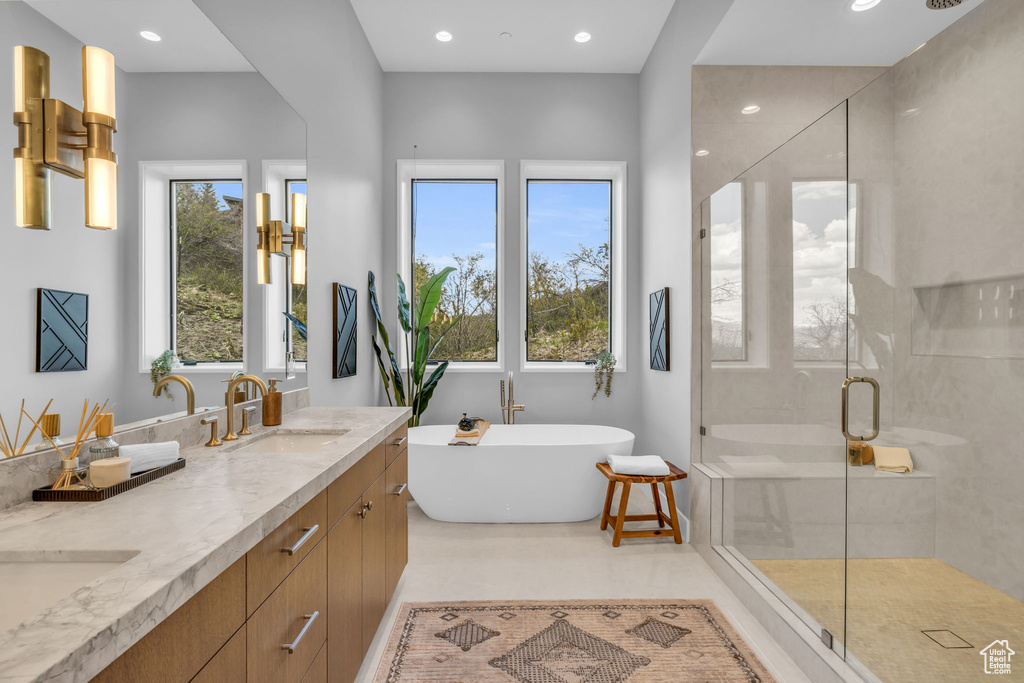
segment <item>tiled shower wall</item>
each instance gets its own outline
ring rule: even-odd
[[[894,197],[896,309],[894,418],[897,425],[948,435],[949,447],[918,446],[913,453],[918,466],[936,476],[936,557],[1020,599],[1024,599],[1024,458],[1021,454],[1024,430],[1024,294],[1014,285],[1024,273],[1024,42],[1024,4],[1018,0],[989,0],[894,67],[896,176]],[[934,333],[958,336],[957,356],[926,355],[942,349],[919,345],[912,349],[911,324],[925,312],[914,289],[922,286],[940,294],[939,314],[929,321]],[[994,349],[1009,348],[1018,358],[986,358]],[[935,285],[970,284],[944,290]]]

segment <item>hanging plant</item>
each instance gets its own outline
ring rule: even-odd
[[[170,374],[172,370],[172,365],[176,360],[174,350],[167,350],[158,356],[151,364],[151,380],[155,386],[163,377]],[[168,398],[172,398],[169,388],[165,385],[160,393]]]
[[[597,395],[603,390],[605,396],[610,398],[612,391],[612,384],[615,366],[617,361],[614,355],[607,351],[603,351],[598,356],[595,368],[595,390],[592,397],[592,400],[596,399]]]

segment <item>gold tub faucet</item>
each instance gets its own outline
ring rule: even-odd
[[[153,396],[158,398],[167,384],[171,382],[179,382],[185,389],[187,397],[187,415],[193,415],[195,412],[195,395],[193,386],[187,378],[179,375],[172,374],[164,377],[155,384]]]

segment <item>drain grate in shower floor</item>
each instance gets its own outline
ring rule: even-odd
[[[966,649],[973,648],[972,645],[948,629],[941,629],[937,630],[922,630],[921,632],[945,649]]]

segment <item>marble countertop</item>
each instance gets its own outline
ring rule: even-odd
[[[316,432],[346,429],[350,431],[318,451],[296,454],[266,454],[253,449],[227,453],[226,448],[191,447],[181,452],[189,461],[184,469],[106,501],[95,503],[25,503],[0,512],[0,556],[29,551],[43,553],[138,554],[15,628],[0,635],[0,682],[87,682],[177,609],[407,420],[410,411],[403,408],[335,408],[315,407],[288,414],[279,429]],[[5,599],[0,585],[0,610]]]

